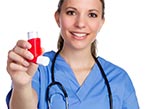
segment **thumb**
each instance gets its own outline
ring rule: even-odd
[[[35,73],[38,67],[38,65],[34,63],[30,63],[29,67],[28,68],[27,73],[32,77]]]

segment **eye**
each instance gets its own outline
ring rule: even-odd
[[[65,13],[68,15],[76,15],[75,11],[70,10]]]
[[[89,13],[89,17],[96,18],[99,16],[95,13]]]

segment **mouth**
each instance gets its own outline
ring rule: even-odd
[[[80,32],[71,32],[72,35],[76,37],[82,38],[88,35],[88,33]]]

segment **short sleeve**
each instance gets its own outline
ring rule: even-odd
[[[139,107],[137,99],[135,92],[133,92],[124,102],[123,109],[139,109]]]
[[[139,106],[136,94],[135,89],[131,80],[129,76],[127,74],[125,79],[124,77],[125,81],[125,90],[123,104],[123,109],[139,109]]]
[[[6,97],[6,101],[7,107],[9,109],[9,104],[12,92],[12,88],[8,93]]]

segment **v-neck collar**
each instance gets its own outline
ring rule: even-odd
[[[64,59],[64,58],[59,55],[58,54],[58,58],[56,59],[60,60],[61,64],[62,62],[61,66],[63,63],[63,67],[61,67],[61,69],[64,73],[66,77],[65,78],[67,79],[69,87],[70,87],[73,92],[77,97],[79,100],[80,101],[81,101],[87,97],[90,92],[93,88],[94,87],[96,87],[97,83],[99,83],[101,76],[100,71],[96,63],[94,65],[92,69],[81,86],[79,84],[73,72],[73,71],[69,65]]]

